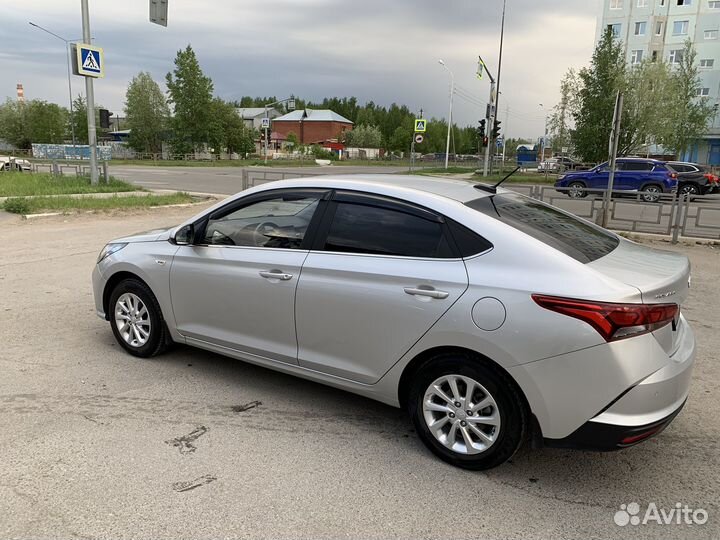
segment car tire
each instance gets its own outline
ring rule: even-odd
[[[641,199],[645,202],[652,203],[658,202],[663,192],[662,187],[658,185],[654,184],[650,184],[643,187],[640,194]]]
[[[588,196],[585,183],[578,181],[574,181],[568,184],[568,188],[567,195],[571,198],[584,198]]]
[[[109,314],[111,327],[114,335],[119,344],[129,353],[135,356],[145,358],[156,356],[166,349],[169,341],[166,325],[158,302],[155,296],[147,285],[141,281],[134,279],[127,279],[120,282],[112,291],[109,303]]]
[[[491,363],[471,355],[448,354],[433,357],[419,370],[412,381],[407,404],[409,413],[419,437],[434,454],[447,463],[469,470],[485,470],[501,465],[513,456],[521,446],[528,431],[528,411],[519,390],[509,376]],[[472,385],[473,389],[468,402],[467,389]],[[485,425],[480,418],[490,422]]]
[[[685,183],[680,186],[678,190],[678,195],[681,196],[687,195],[691,196],[695,196],[700,195],[700,189],[698,185],[693,183]]]

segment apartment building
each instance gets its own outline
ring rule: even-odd
[[[691,39],[697,51],[697,60],[702,82],[698,95],[709,99],[712,105],[720,106],[720,0],[602,0],[602,12],[599,17],[595,40],[599,40],[606,28],[610,28],[616,37],[624,43],[628,65],[636,64],[646,59],[659,60],[675,63],[680,61],[685,41]],[[720,166],[720,116],[716,112],[706,135],[682,158]]]

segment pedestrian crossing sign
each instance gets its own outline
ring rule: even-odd
[[[97,78],[104,77],[104,57],[102,48],[86,44],[79,43],[76,45],[77,63],[77,74]]]
[[[426,120],[422,118],[418,118],[420,119],[415,119],[415,127],[414,129],[415,133],[422,133],[426,132]]]

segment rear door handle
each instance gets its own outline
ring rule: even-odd
[[[262,277],[268,279],[276,279],[280,280],[285,281],[292,279],[293,275],[288,273],[284,273],[280,271],[274,270],[269,271],[260,271],[259,274]]]
[[[404,291],[406,294],[418,296],[425,296],[437,299],[444,299],[449,296],[449,292],[432,289],[415,288],[409,287],[405,287]]]

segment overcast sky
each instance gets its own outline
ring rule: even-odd
[[[441,57],[454,72],[460,91],[486,104],[490,82],[474,78],[479,53],[493,72],[497,70],[502,0],[217,0],[213,1],[169,0],[169,23],[166,29],[148,22],[148,0],[90,0],[91,29],[96,44],[105,48],[106,77],[95,83],[95,100],[115,112],[122,112],[127,83],[140,70],[149,71],[164,89],[164,76],[172,67],[176,51],[191,43],[205,73],[213,79],[216,95],[229,100],[246,95],[298,96],[313,100],[328,96],[357,96],[361,102],[372,100],[379,104],[404,103],[416,110],[422,107],[426,116],[447,117],[449,76],[436,60]],[[568,68],[586,65],[592,52],[600,0],[507,0],[506,30],[501,82],[500,110],[506,135],[539,137],[543,128],[542,102],[548,110],[558,99],[559,79]],[[80,0],[33,0],[22,3],[0,0],[0,96],[15,97],[16,83],[23,83],[26,98],[53,101],[67,106],[68,98],[64,45],[61,41],[27,24],[30,20],[70,40],[81,37]],[[477,106],[457,96],[454,117],[459,124],[475,124],[484,113],[484,105]],[[83,78],[73,76],[73,94],[84,93]]]

